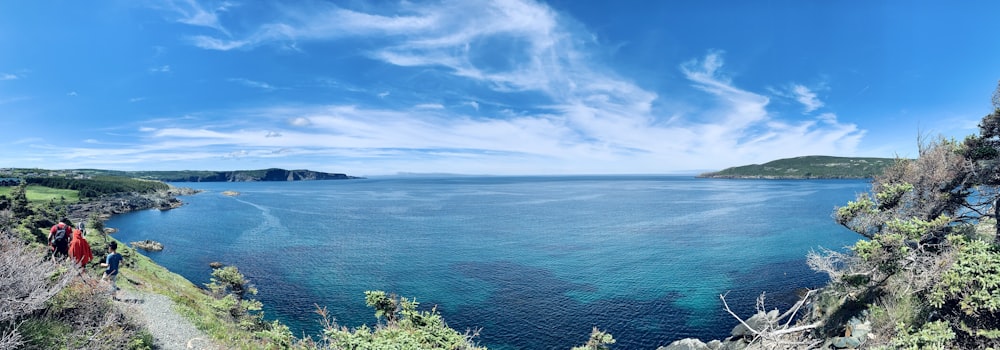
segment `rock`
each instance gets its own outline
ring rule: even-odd
[[[760,331],[766,328],[767,326],[775,321],[779,315],[777,310],[773,310],[765,314],[764,312],[759,312],[745,321],[746,325],[750,326],[754,331]],[[731,334],[733,337],[746,336],[753,336],[756,334],[748,328],[742,323],[740,323],[732,330]]]
[[[104,228],[104,233],[107,234],[111,234],[119,232],[117,228],[112,228],[108,227],[110,228]]]
[[[712,340],[706,344],[707,347],[712,350],[717,350],[722,349],[723,344],[721,341],[717,340]]]
[[[216,261],[217,262],[211,262],[210,261],[209,266],[214,269],[218,269],[224,266],[224,264]]]
[[[133,242],[129,243],[135,248],[142,249],[148,251],[162,251],[163,247],[162,243],[156,241],[150,240],[145,240],[143,241]]]
[[[656,350],[713,350],[700,340],[693,338],[680,339],[682,340],[675,341],[669,345],[664,347],[660,347]]]
[[[229,196],[236,196],[240,195],[240,193],[236,191],[228,190],[221,193],[224,195]]]
[[[831,346],[842,349],[847,348],[855,348],[859,347],[862,343],[860,339],[853,337],[836,337],[831,340]]]

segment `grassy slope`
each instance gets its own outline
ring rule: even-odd
[[[717,172],[701,174],[700,177],[728,178],[870,178],[879,173],[886,167],[894,163],[897,159],[889,158],[869,158],[847,157],[817,156],[800,157],[781,159],[762,164],[755,164],[728,168]]]
[[[51,200],[61,203],[61,202],[64,197],[67,203],[74,203],[79,201],[78,191],[74,190],[58,189],[42,186],[30,185],[27,187],[26,194],[29,201],[33,203],[47,202]],[[13,187],[0,187],[0,195],[4,195],[9,197]]]
[[[180,313],[191,320],[199,328],[215,339],[235,348],[247,347],[245,340],[253,338],[250,333],[237,327],[232,321],[221,318],[210,305],[216,300],[202,289],[183,277],[157,264],[147,257],[138,253],[135,249],[129,248],[124,242],[119,242],[119,251],[125,258],[127,265],[123,267],[118,284],[119,288],[161,294],[171,299],[175,302]],[[103,236],[95,233],[85,236],[95,252],[95,259],[103,259],[97,253],[107,251]],[[100,274],[101,269],[91,271],[96,274]],[[115,240],[109,236],[108,240]]]

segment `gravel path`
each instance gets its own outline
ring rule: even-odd
[[[129,304],[137,309],[140,315],[139,319],[144,321],[153,337],[156,349],[169,350],[185,350],[192,349],[219,350],[224,348],[212,342],[208,336],[198,329],[187,319],[176,312],[174,308],[174,302],[165,296],[159,294],[133,291],[126,291],[118,291],[121,302]]]

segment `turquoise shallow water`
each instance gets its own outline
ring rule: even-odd
[[[155,261],[195,282],[206,283],[210,276],[209,261],[236,265],[259,287],[267,318],[277,318],[290,325],[296,334],[315,335],[320,331],[314,305],[327,306],[340,324],[351,326],[375,322],[373,312],[364,305],[364,290],[380,289],[415,298],[425,307],[436,305],[452,328],[480,330],[479,342],[493,349],[564,349],[584,343],[593,325],[609,331],[618,339],[617,349],[652,349],[683,337],[722,338],[737,323],[722,310],[718,295],[728,291],[730,304],[748,314],[758,293],[766,290],[771,307],[783,307],[794,301],[794,288],[822,285],[826,277],[805,267],[804,254],[818,247],[838,249],[853,243],[859,237],[834,223],[830,212],[869,187],[865,180],[719,180],[664,176],[576,176],[572,177],[478,177],[392,178],[284,183],[177,183],[206,192],[181,198],[187,205],[171,211],[143,211],[114,217],[105,224],[122,230],[115,236],[124,242],[155,238],[166,246],[162,252],[148,253]],[[240,197],[222,196],[224,190],[240,191]]]

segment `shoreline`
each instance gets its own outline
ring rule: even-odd
[[[180,196],[193,195],[204,191],[185,187],[175,187],[171,185],[170,189],[151,193],[122,193],[103,196],[99,198],[67,205],[67,212],[65,216],[75,223],[88,222],[95,213],[102,224],[114,215],[149,209],[169,210],[181,207],[184,203],[176,198]]]

